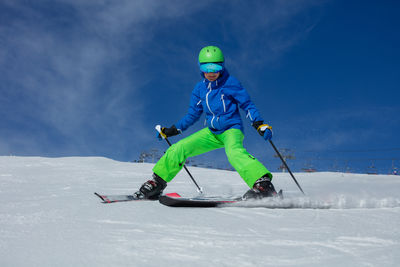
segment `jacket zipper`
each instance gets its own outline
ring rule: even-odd
[[[213,120],[215,119],[215,115],[212,111],[209,104],[208,97],[212,89],[211,86],[211,81],[208,85],[208,89],[209,89],[208,93],[206,95],[206,103],[209,110],[212,114],[213,116],[211,122],[212,129],[213,127],[215,130],[215,128],[213,124]]]
[[[253,121],[253,119],[251,115],[250,110],[248,110],[246,118],[250,118],[251,121]]]
[[[224,112],[226,112],[226,108],[224,100],[224,94],[221,94],[221,98],[223,105]]]

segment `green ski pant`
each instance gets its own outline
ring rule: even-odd
[[[207,127],[201,130],[181,140],[170,147],[163,156],[156,164],[153,169],[154,173],[155,173],[167,182],[170,182],[178,173],[182,168],[187,158],[202,154],[219,148],[224,148],[229,161],[250,188],[252,188],[256,180],[266,174],[272,179],[272,174],[255,158],[247,152],[243,145],[244,134],[238,129],[230,129],[220,134],[213,134]]]

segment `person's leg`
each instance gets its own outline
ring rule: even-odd
[[[167,182],[170,182],[182,168],[187,158],[198,155],[219,148],[223,147],[223,143],[215,138],[215,135],[211,133],[209,129],[205,128],[183,139],[171,146],[156,164],[153,169],[153,177],[142,185],[138,191],[134,193],[136,198],[158,199],[167,185]]]
[[[217,135],[217,139],[224,143],[225,147],[225,151],[227,156],[230,163],[235,169],[250,188],[252,188],[257,180],[264,176],[268,177],[272,180],[272,175],[268,169],[260,162],[256,158],[249,154],[243,146],[243,142],[244,136],[240,129],[230,129],[219,135]]]
[[[216,136],[207,128],[205,128],[181,140],[175,144],[170,147],[163,156],[156,164],[153,169],[153,172],[167,182],[171,181],[183,167],[184,164],[187,158],[202,154],[215,149],[223,147],[223,143],[214,137]]]

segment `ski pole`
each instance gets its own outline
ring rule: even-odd
[[[272,141],[270,139],[269,141],[270,143],[277,154],[287,170],[288,170],[289,173],[300,190],[303,194],[304,196],[305,194],[301,187],[294,176],[287,164],[276,147]]]
[[[191,179],[193,181],[197,188],[197,191],[201,194],[203,194],[203,191],[202,190],[197,183],[192,175],[187,168],[185,164],[183,164],[183,166],[186,172],[187,172]],[[166,136],[165,137],[163,136],[161,134],[162,133],[161,128],[160,124],[159,126],[158,124],[155,128],[160,134],[162,137],[164,139],[165,139],[169,146],[173,146],[172,145],[169,140],[168,140]]]

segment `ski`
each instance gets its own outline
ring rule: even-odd
[[[174,196],[164,195],[160,197],[159,202],[164,205],[172,207],[215,207],[219,206],[223,204],[230,204],[235,203],[242,200],[240,198],[231,199],[227,198],[213,198],[201,197],[189,198],[185,198],[178,196]]]
[[[231,198],[209,197],[199,197],[187,198],[179,196],[180,195],[174,196],[165,195],[160,197],[159,202],[164,205],[171,207],[196,207],[196,208],[229,207],[262,208],[273,209],[330,209],[331,205],[328,203],[306,198],[293,198],[283,199],[282,191],[281,189],[275,197],[261,198],[263,199],[250,199],[244,200],[241,198]]]
[[[236,198],[231,198],[209,197],[202,197],[186,198],[182,197],[178,194],[179,195],[171,195],[167,194],[160,197],[159,202],[164,205],[172,207],[214,207],[229,206],[234,204],[247,202],[249,200],[244,200],[240,197]],[[280,190],[276,197],[272,197],[275,199],[283,199],[282,189]]]
[[[106,204],[119,202],[136,201],[153,201],[155,200],[147,199],[142,199],[138,198],[133,195],[105,195],[94,192],[96,193],[93,193],[103,201],[101,202]],[[168,196],[179,196],[179,194],[175,193],[169,193]]]
[[[98,197],[104,202],[102,203],[112,203],[119,202],[132,201],[136,201],[141,200],[143,199],[139,199],[132,195],[103,195],[95,192],[94,194]]]

